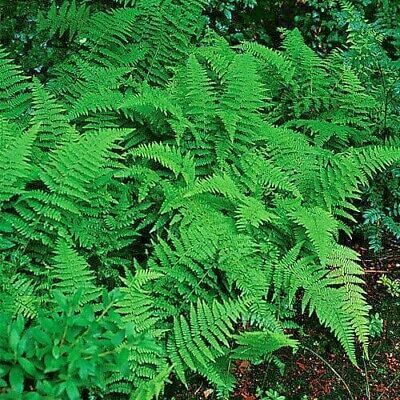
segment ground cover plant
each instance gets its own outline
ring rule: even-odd
[[[191,392],[192,382],[205,381],[213,398],[237,397],[237,369],[244,365],[273,365],[284,373],[284,361],[310,347],[303,333],[315,322],[348,364],[358,368],[370,358],[369,342],[383,332],[383,322],[368,302],[361,256],[350,244],[353,229],[363,229],[373,245],[388,232],[396,236],[397,222],[393,204],[384,205],[384,193],[397,185],[399,161],[398,64],[395,51],[388,52],[379,35],[349,2],[340,5],[348,17],[347,46],[324,55],[308,46],[299,29],[277,29],[281,42],[275,46],[223,37],[212,29],[212,4],[202,0],[119,0],[112,3],[74,1],[39,5],[32,29],[45,55],[31,57],[38,49],[20,53],[23,69],[11,57],[16,45],[6,41],[0,51],[0,311],[0,399],[133,399],[174,398]],[[279,398],[279,388],[254,388],[260,398]],[[381,65],[368,64],[368,57],[380,55]],[[392,41],[396,45],[394,32],[387,31]],[[372,249],[382,250],[383,241]]]

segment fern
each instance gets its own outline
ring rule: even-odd
[[[148,146],[144,145],[140,146],[131,153],[134,156],[140,156],[158,161],[163,166],[169,168],[177,176],[181,174],[185,180],[187,184],[193,183],[195,175],[195,166],[193,160],[189,154],[182,156],[178,150],[161,144],[153,144]]]
[[[41,298],[36,291],[36,287],[35,282],[26,276],[18,274],[5,282],[2,282],[2,291],[3,297],[1,301],[2,309],[5,314],[13,316],[21,315],[27,318],[32,318],[36,317],[38,312],[41,301]]]
[[[309,210],[302,208],[293,213],[294,221],[304,227],[306,231],[306,234],[313,245],[314,246],[322,264],[326,264],[326,256],[330,253],[334,235],[336,234],[338,225],[334,218],[327,212],[320,208],[316,208]]]
[[[345,302],[346,291],[336,289],[330,286],[330,282],[326,275],[326,270],[320,268],[312,265],[304,265],[294,271],[294,279],[293,284],[296,288],[298,285],[304,288],[305,294],[301,304],[304,311],[308,305],[310,314],[315,311],[320,321],[334,332],[340,342],[346,351],[353,363],[356,363],[354,335],[354,327],[352,323],[351,316],[343,306]]]
[[[230,366],[237,359],[280,362],[274,353],[284,346],[295,349],[298,343],[284,332],[297,329],[295,301],[301,300],[302,310],[314,314],[336,337],[355,365],[358,342],[368,354],[368,311],[358,255],[341,244],[341,232],[350,234],[363,193],[378,174],[393,173],[399,160],[399,145],[395,138],[384,142],[378,126],[380,101],[350,61],[337,52],[323,58],[306,46],[298,30],[283,32],[283,50],[270,49],[252,42],[233,47],[213,33],[202,33],[202,0],[117,1],[120,7],[96,12],[74,1],[53,6],[39,17],[39,30],[48,32],[49,39],[65,41],[68,48],[64,59],[55,60],[45,77],[28,81],[1,50],[0,55],[0,227],[2,306],[10,318],[20,314],[30,319],[32,346],[41,350],[23,353],[42,372],[44,355],[62,360],[51,375],[29,376],[39,396],[63,397],[66,392],[65,376],[71,377],[68,389],[77,398],[87,389],[93,398],[112,396],[149,399],[161,394],[171,375],[187,385],[192,374],[200,374],[216,387],[219,395],[228,399],[235,385]],[[375,207],[364,216],[374,225],[382,222],[395,236],[399,236],[395,212],[389,217]],[[12,365],[5,359],[6,372],[15,367],[21,356]]]
[[[124,297],[118,304],[118,312],[122,315],[125,322],[132,324],[132,328],[139,332],[143,332],[151,330],[157,324],[158,320],[153,314],[153,299],[150,294],[146,292],[143,288],[150,281],[161,277],[163,275],[157,272],[142,270],[138,270],[135,274],[135,276],[128,276],[127,279],[123,279],[125,286],[122,290]]]
[[[57,244],[56,250],[56,254],[54,258],[54,272],[51,274],[56,281],[54,287],[67,295],[72,295],[79,289],[83,289],[83,302],[90,302],[97,298],[100,294],[98,289],[95,284],[95,277],[93,273],[89,268],[84,258],[77,253],[65,239],[60,239]]]
[[[13,64],[11,60],[8,57],[6,52],[0,47],[0,80],[1,84],[0,89],[0,115],[4,118],[20,123],[24,121],[24,115],[28,109],[30,98],[30,94],[28,90],[29,84],[26,77],[21,74],[20,68]]]
[[[31,124],[38,127],[37,140],[37,144],[44,153],[54,149],[64,141],[68,141],[70,137],[74,134],[73,129],[68,123],[67,117],[65,116],[65,112],[55,98],[51,94],[47,93],[45,88],[40,83],[37,79],[34,79],[32,86],[32,95],[33,115],[31,120]]]
[[[251,332],[246,332],[240,335],[236,335],[235,339],[238,346],[233,353],[233,357],[242,360],[252,360],[255,362],[261,362],[269,358],[273,352],[283,347],[289,347],[296,348],[298,344],[296,340],[291,339],[287,336],[281,333],[277,333],[265,331],[253,331]]]
[[[45,15],[39,12],[37,26],[38,31],[49,31],[49,36],[51,37],[57,35],[61,37],[68,32],[68,37],[70,41],[74,39],[77,33],[81,31],[89,19],[90,11],[89,7],[82,5],[77,5],[75,0],[70,1],[72,2],[64,1],[59,8],[54,1]]]
[[[241,303],[227,303],[221,304],[217,302],[213,302],[211,307],[199,300],[195,306],[192,304],[190,308],[190,319],[188,320],[182,316],[174,320],[173,329],[173,334],[168,342],[168,354],[174,364],[174,369],[182,381],[186,382],[184,371],[187,367],[194,371],[206,371],[209,361],[215,361],[216,357],[224,355],[229,344],[228,340],[233,329],[232,323],[238,319],[243,309]]]
[[[150,380],[145,382],[139,386],[131,396],[132,400],[151,400],[155,397],[158,398],[164,388],[166,381],[167,381],[171,371],[171,368],[166,368],[160,372],[157,376]]]
[[[12,141],[11,135],[9,134],[8,127],[3,125],[3,128],[1,133],[3,146],[0,152],[1,166],[0,164],[1,178],[0,202],[3,202],[18,194],[23,193],[24,186],[31,176],[32,170],[29,162],[32,155],[31,152],[37,133],[37,129],[33,129],[26,133],[19,133],[18,137]]]
[[[294,83],[293,79],[294,79],[295,70],[292,63],[287,56],[279,52],[265,47],[256,43],[251,42],[247,42],[242,45],[243,50],[251,54],[258,59],[259,59],[262,65],[266,70],[262,72],[267,74],[272,72],[279,77],[283,84],[290,85]]]

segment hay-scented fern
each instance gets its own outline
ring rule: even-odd
[[[376,145],[370,117],[377,104],[354,72],[337,54],[323,60],[305,46],[298,31],[285,32],[282,52],[249,43],[233,49],[222,39],[209,32],[200,39],[202,1],[139,1],[108,13],[92,13],[69,5],[58,11],[67,15],[64,27],[53,9],[40,24],[55,22],[52,32],[74,42],[80,49],[55,65],[44,83],[23,76],[3,52],[0,61],[0,142],[0,203],[2,315],[0,353],[2,394],[7,398],[41,399],[50,396],[75,400],[87,395],[100,399],[115,395],[140,400],[156,397],[172,378],[187,384],[197,373],[208,380],[222,397],[228,397],[236,384],[231,369],[232,361],[244,358],[256,364],[270,359],[278,364],[276,349],[298,346],[285,329],[295,325],[289,316],[302,312],[313,314],[334,334],[353,363],[357,363],[356,349],[359,345],[367,357],[370,320],[357,253],[339,243],[340,234],[349,232],[360,190],[378,173],[400,159],[399,147]],[[72,20],[74,12],[84,15],[88,22],[82,25]]]

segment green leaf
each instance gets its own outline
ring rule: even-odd
[[[45,365],[45,369],[44,371],[45,373],[54,372],[60,370],[60,369],[62,365],[62,360],[61,358],[55,359],[51,354],[47,353],[44,358]]]
[[[125,337],[125,332],[123,331],[118,331],[111,339],[111,341],[112,345],[116,347],[122,343]]]
[[[13,231],[13,227],[11,223],[5,220],[1,217],[0,218],[0,231],[2,232],[11,233]]]
[[[9,337],[9,345],[11,349],[15,354],[17,351],[18,344],[20,340],[20,336],[18,330],[17,330],[14,325],[10,332]]]
[[[30,332],[32,336],[38,343],[48,346],[52,344],[51,338],[47,333],[43,331],[38,328],[34,328],[30,330]]]
[[[54,290],[53,293],[54,298],[63,311],[67,312],[69,307],[67,299],[60,290]]]
[[[25,358],[22,358],[22,357],[18,359],[18,361],[22,368],[30,375],[36,378],[40,376],[39,375],[38,371],[32,362]]]
[[[54,345],[52,349],[52,354],[53,356],[56,360],[59,359],[60,355],[60,350],[59,346],[55,345]]]
[[[39,394],[37,393],[32,393],[34,392],[27,394],[25,398],[25,400],[40,400],[41,398]]]
[[[20,394],[23,392],[24,382],[24,376],[23,371],[19,366],[15,366],[11,368],[9,376],[9,379],[11,387],[14,391]]]
[[[78,400],[81,398],[80,395],[78,388],[75,382],[73,381],[68,381],[66,384],[66,391],[69,399],[72,400]]]
[[[15,246],[15,243],[7,239],[3,238],[0,237],[0,250],[7,250]]]

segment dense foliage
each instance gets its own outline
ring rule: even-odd
[[[283,347],[296,348],[300,344],[290,333],[300,328],[295,319],[301,313],[313,314],[334,334],[353,363],[368,355],[370,324],[358,254],[342,243],[354,226],[360,204],[368,198],[372,205],[365,213],[367,229],[377,226],[373,214],[381,207],[391,233],[398,231],[395,214],[385,208],[383,190],[398,185],[399,135],[398,66],[394,52],[388,54],[380,36],[351,4],[343,4],[342,12],[347,13],[347,48],[322,56],[306,45],[299,29],[282,29],[279,50],[250,41],[234,46],[206,26],[212,22],[203,13],[211,4],[201,0],[119,0],[110,10],[102,10],[101,2],[65,2],[60,6],[43,4],[32,29],[40,34],[31,40],[42,40],[46,60],[27,77],[32,66],[23,55],[24,73],[2,48],[0,52],[0,280],[1,284],[0,365],[1,398],[46,399],[112,398],[151,399],[161,393],[171,379],[187,384],[194,375],[201,375],[214,385],[220,397],[228,398],[235,384],[230,365],[236,360],[281,362],[276,351]],[[372,55],[379,65],[369,64]]]

